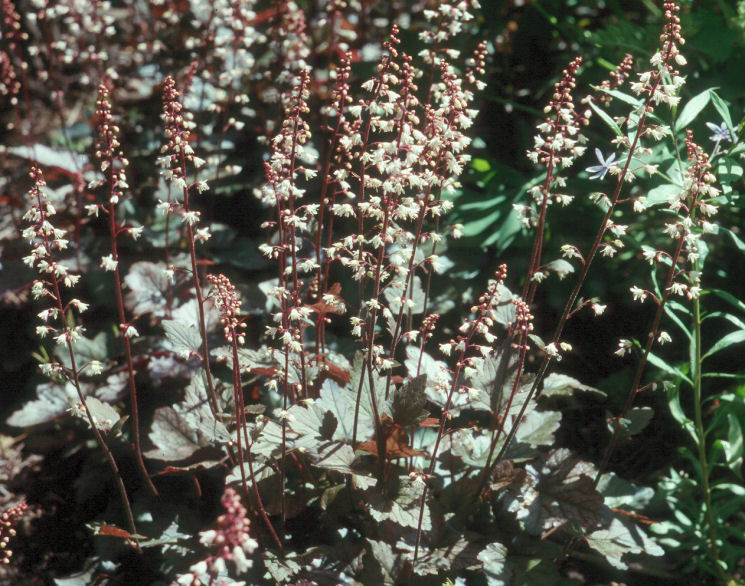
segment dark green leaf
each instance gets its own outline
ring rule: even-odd
[[[727,126],[731,137],[735,137],[737,134],[736,130],[733,124],[729,109],[723,99],[712,89],[711,91],[711,100],[713,105]]]
[[[391,411],[394,421],[403,427],[415,426],[428,417],[429,413],[425,408],[427,401],[427,397],[425,391],[427,378],[427,374],[422,374],[404,383],[394,391],[391,408]]]
[[[626,418],[619,419],[620,429],[623,434],[629,436],[635,435],[642,431],[653,417],[655,411],[650,407],[635,407],[629,411]],[[608,417],[608,426],[610,431],[614,432],[616,425],[616,417]]]
[[[594,527],[607,512],[603,504],[603,497],[597,491],[594,485],[595,468],[589,463],[581,461],[568,450],[563,448],[552,451],[545,463],[528,464],[525,469],[528,474],[529,485],[509,490],[506,495],[506,503],[508,510],[516,514],[518,521],[531,535],[542,535],[546,532],[570,523],[587,528]]]

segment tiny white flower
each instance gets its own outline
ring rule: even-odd
[[[556,358],[560,357],[559,352],[559,351],[556,344],[552,342],[545,346],[544,350],[549,357]]]
[[[627,339],[621,339],[618,343],[618,348],[615,352],[616,355],[622,357],[628,352],[629,352],[632,346],[632,342]]]
[[[118,261],[113,259],[113,254],[110,254],[102,257],[100,265],[105,271],[110,271],[112,272],[116,270],[118,265]]]
[[[634,301],[644,301],[648,295],[646,291],[636,286],[632,286],[630,289]]]
[[[103,368],[103,364],[97,360],[93,360],[88,363],[88,367],[92,375],[101,375]]]
[[[133,338],[139,336],[139,334],[135,327],[129,324],[122,324],[122,327],[124,331],[124,335],[128,337],[129,338]]]

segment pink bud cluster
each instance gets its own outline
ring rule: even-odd
[[[13,553],[8,547],[10,541],[16,534],[16,527],[21,517],[25,514],[28,509],[28,504],[24,501],[8,508],[0,514],[0,552],[0,562],[5,565],[9,564]]]
[[[614,90],[620,87],[630,75],[630,71],[633,64],[633,56],[627,53],[622,61],[610,75],[610,78],[603,81],[598,87],[602,90]],[[600,103],[606,106],[610,104],[612,96],[606,93],[601,92],[597,98]],[[593,95],[589,95],[587,99],[593,99]]]
[[[1,0],[2,14],[2,36],[5,41],[4,49],[0,49],[0,95],[15,109],[19,124],[22,122],[20,113],[18,109],[18,98],[23,86],[21,79],[25,80],[25,73],[28,68],[28,64],[23,54],[22,46],[28,36],[23,30],[21,24],[21,18],[12,0]],[[13,128],[13,123],[9,123],[9,128]]]
[[[163,111],[161,117],[165,125],[165,133],[168,140],[161,148],[161,152],[166,154],[160,161],[161,165],[168,170],[165,173],[167,179],[172,181],[182,188],[186,188],[185,170],[182,163],[186,161],[194,161],[194,152],[190,144],[191,131],[195,126],[190,113],[184,111],[176,85],[175,79],[169,75],[164,82],[163,95]]]
[[[240,297],[231,281],[225,275],[221,274],[217,275],[209,274],[206,279],[212,284],[215,294],[218,309],[220,313],[220,320],[224,327],[224,334],[228,342],[231,343],[235,340],[238,344],[243,344],[244,340],[244,335],[240,330],[245,328],[245,323],[243,323],[239,317],[241,309],[241,302]]]
[[[528,160],[536,164],[543,164],[547,166],[547,177],[543,183],[532,188],[530,192],[534,200],[540,207],[540,211],[536,211],[532,205],[515,204],[514,208],[521,217],[522,224],[527,227],[536,226],[541,230],[542,222],[545,217],[545,207],[554,201],[567,206],[574,196],[552,192],[554,186],[560,188],[566,186],[566,179],[557,175],[558,169],[571,166],[577,158],[584,154],[586,138],[581,132],[581,127],[588,124],[590,115],[589,109],[581,113],[575,107],[573,93],[576,83],[576,74],[582,63],[582,57],[576,57],[563,72],[561,80],[555,84],[551,99],[543,110],[547,117],[537,128],[538,132],[534,137],[534,148],[527,153]],[[536,271],[537,267],[531,267],[531,281],[535,276],[541,277],[541,271]]]
[[[243,506],[239,495],[236,490],[230,487],[226,487],[223,494],[222,503],[225,512],[216,519],[215,528],[200,533],[200,543],[211,549],[216,549],[216,553],[211,554],[208,558],[191,566],[190,572],[179,577],[177,581],[180,586],[205,586],[219,582],[220,577],[226,576],[226,564],[231,561],[238,575],[244,574],[254,565],[249,558],[258,547],[258,542],[250,536],[250,521],[247,515],[247,509]]]
[[[664,6],[666,23],[660,39],[662,47],[651,57],[650,62],[655,69],[639,74],[639,81],[631,84],[631,90],[638,95],[647,94],[653,104],[666,103],[672,108],[680,102],[679,89],[685,82],[684,78],[680,76],[677,66],[682,66],[686,64],[686,60],[678,48],[686,42],[680,33],[681,29],[678,14],[680,8],[676,1],[665,1]],[[653,111],[651,102],[647,107],[647,111]]]
[[[575,109],[573,93],[576,83],[576,74],[582,63],[582,57],[576,57],[563,72],[561,80],[555,84],[551,99],[544,109],[547,118],[538,127],[538,133],[534,138],[534,149],[528,153],[528,158],[535,163],[561,165],[566,168],[571,165],[575,159],[583,154],[586,148],[582,146],[586,141],[585,137],[580,133],[581,126],[586,124],[589,116],[588,112],[580,113]]]
[[[114,121],[111,107],[109,81],[99,84],[99,93],[96,105],[96,111],[98,135],[94,156],[100,161],[99,168],[106,180],[95,180],[89,184],[90,188],[106,185],[108,189],[108,204],[92,204],[85,207],[90,215],[97,215],[101,211],[113,218],[114,208],[123,196],[123,191],[129,188],[127,180],[126,171],[129,161],[120,149],[119,135],[120,131],[119,127]],[[114,220],[112,224],[114,238],[122,233],[128,233],[136,240],[143,231],[143,227],[119,226]],[[113,270],[118,262],[118,258],[115,253],[102,259],[102,265],[105,270]]]
[[[17,77],[15,69],[10,56],[6,51],[0,50],[0,94],[10,104],[15,107],[18,103],[18,95],[21,89],[21,84]]]
[[[200,193],[210,188],[205,181],[197,181],[187,186],[187,162],[192,164],[197,169],[205,164],[204,160],[196,156],[190,143],[192,139],[192,132],[196,126],[193,120],[193,115],[185,110],[180,98],[180,94],[176,87],[176,82],[172,76],[168,76],[164,82],[163,97],[163,109],[161,117],[165,125],[165,133],[168,140],[161,148],[163,155],[159,160],[159,164],[165,169],[163,173],[167,181],[172,183],[183,192],[183,202],[180,206],[169,202],[160,202],[159,207],[167,213],[171,213],[177,210],[186,224],[190,233],[194,225],[199,222],[200,212],[190,209],[189,202],[189,194],[193,187]],[[196,231],[196,238],[204,242],[210,238],[209,228],[204,228]]]
[[[11,51],[16,51],[20,49],[21,42],[27,38],[26,33],[22,31],[21,18],[12,0],[1,0],[0,5],[2,8],[2,27],[3,35],[6,40],[6,46]]]
[[[456,366],[457,371],[471,365],[472,359],[468,357],[475,351],[481,358],[492,354],[497,336],[491,329],[498,323],[497,313],[498,305],[505,291],[504,282],[507,276],[507,265],[501,264],[495,274],[495,277],[488,282],[486,291],[479,297],[478,303],[470,308],[475,317],[466,319],[459,328],[459,335],[454,339],[440,345],[440,350],[449,357],[455,350],[459,356]],[[478,344],[473,340],[476,335],[482,336],[486,344]]]

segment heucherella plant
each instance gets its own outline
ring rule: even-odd
[[[656,142],[671,134],[670,127],[654,122],[654,106],[661,103],[677,106],[679,99],[677,92],[684,82],[676,67],[686,63],[678,47],[684,42],[681,36],[678,16],[679,6],[674,2],[665,2],[666,23],[661,38],[661,46],[650,61],[654,68],[639,75],[639,81],[631,84],[633,93],[645,97],[622,122],[629,132],[623,134],[620,125],[591,100],[587,103],[617,134],[613,142],[626,151],[618,165],[612,164],[616,157],[609,155],[607,159],[598,153],[600,167],[591,167],[587,170],[598,179],[604,179],[607,173],[616,178],[615,188],[610,196],[604,193],[597,193],[593,198],[605,213],[590,249],[583,254],[576,246],[569,244],[561,246],[565,258],[579,258],[581,268],[550,342],[543,347],[545,353],[530,392],[531,397],[539,391],[540,384],[552,360],[559,359],[565,343],[561,339],[567,320],[579,309],[588,305],[598,314],[602,312],[602,304],[592,301],[575,306],[592,262],[597,254],[613,257],[623,245],[621,238],[629,227],[612,221],[618,204],[628,201],[621,197],[625,183],[634,181],[637,172],[653,174],[658,170],[655,165],[642,162],[639,157],[651,151],[640,141],[646,136]],[[552,166],[557,157],[552,141],[547,152],[535,151],[528,155],[548,165],[548,173],[543,189],[543,197],[531,259],[531,274],[546,274],[540,270],[540,254],[545,218],[544,208],[548,201]],[[536,283],[526,283],[523,298],[530,302],[534,299]],[[633,199],[633,209],[637,212],[644,211],[647,202],[643,196]],[[613,79],[621,79],[628,68],[628,59],[624,59]],[[514,427],[497,460],[502,456],[515,432]],[[571,111],[562,115],[560,110],[556,120],[571,119]],[[542,150],[546,141],[539,136],[535,139]],[[568,88],[575,84],[572,79],[563,83]],[[555,95],[562,95],[558,86]],[[573,272],[573,267],[564,270]]]
[[[151,492],[157,496],[157,491],[149,476],[143,460],[140,433],[140,421],[131,340],[138,335],[136,328],[126,317],[118,250],[117,239],[121,234],[127,234],[136,240],[141,234],[144,227],[122,226],[118,222],[116,209],[128,186],[126,172],[129,162],[120,150],[119,129],[114,122],[111,110],[110,93],[106,81],[99,86],[99,94],[97,104],[98,132],[99,138],[94,156],[100,161],[100,170],[105,179],[92,182],[89,187],[106,186],[108,191],[106,204],[89,204],[87,208],[89,215],[98,216],[99,211],[107,216],[111,243],[111,252],[101,258],[101,267],[108,272],[113,272],[120,332],[124,346],[132,417],[134,449],[140,470]]]
[[[86,371],[93,375],[101,374],[102,364],[95,360],[79,365],[73,346],[82,336],[85,328],[74,319],[74,312],[80,314],[88,309],[89,305],[76,298],[65,299],[64,292],[78,284],[80,276],[71,273],[67,267],[56,259],[56,255],[69,246],[65,231],[55,227],[50,220],[56,213],[55,207],[47,199],[44,189],[46,184],[40,168],[33,168],[30,174],[33,184],[29,194],[32,203],[23,218],[32,225],[24,229],[23,236],[32,248],[31,253],[24,258],[24,263],[38,272],[39,278],[33,282],[32,293],[35,299],[48,300],[49,306],[37,315],[44,323],[36,328],[36,334],[42,338],[49,336],[66,351],[67,364],[51,359],[40,366],[46,376],[62,379],[70,390],[71,413],[87,420],[99,446],[104,453],[115,479],[130,531],[135,534],[135,522],[124,483],[117,464],[103,434],[110,432],[120,418],[112,407],[94,397],[88,397],[84,394],[81,383],[81,374]]]

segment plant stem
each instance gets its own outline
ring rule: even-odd
[[[693,301],[694,337],[695,351],[695,372],[693,380],[694,402],[694,420],[697,443],[698,458],[701,471],[701,490],[705,505],[706,520],[709,539],[709,549],[716,572],[723,584],[730,580],[720,564],[720,557],[717,542],[718,536],[712,507],[711,490],[709,482],[710,472],[706,450],[706,433],[703,422],[702,409],[702,371],[701,336],[702,326],[700,298],[696,297]]]

